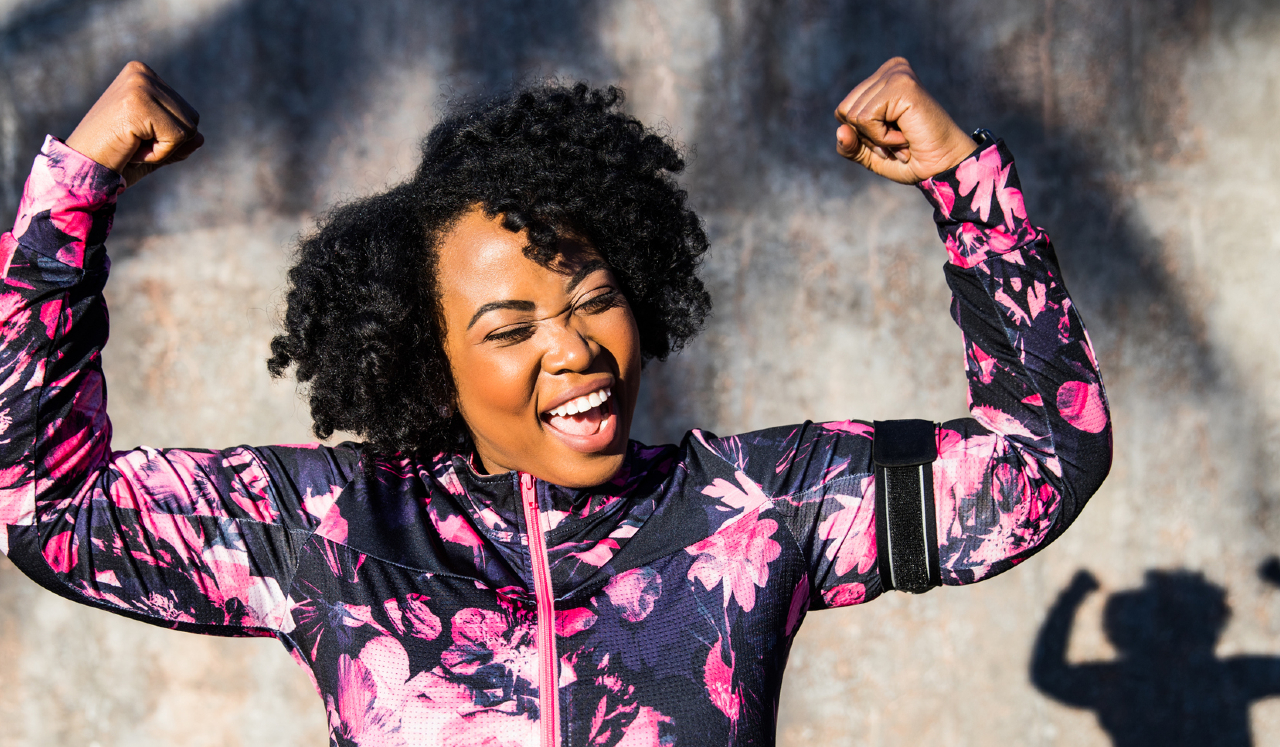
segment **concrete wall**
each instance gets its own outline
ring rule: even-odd
[[[1112,742],[1091,711],[1067,706],[1031,685],[1028,666],[1049,606],[1081,567],[1102,584],[1081,606],[1069,647],[1071,661],[1128,662],[1103,630],[1104,611],[1161,645],[1174,673],[1155,683],[1141,666],[1124,684],[1080,690],[1176,729],[1187,717],[1174,698],[1250,718],[1254,744],[1280,743],[1280,701],[1259,699],[1280,652],[1280,592],[1256,571],[1280,539],[1280,344],[1274,300],[1280,289],[1280,145],[1273,133],[1280,94],[1280,5],[1262,0],[905,0],[893,3],[766,0],[380,0],[0,0],[0,220],[10,221],[23,178],[45,131],[65,136],[125,60],[146,59],[201,111],[209,145],[186,165],[150,178],[123,197],[113,243],[113,341],[105,353],[118,445],[220,446],[308,439],[306,410],[289,383],[269,382],[263,364],[290,239],[328,203],[394,183],[413,167],[416,143],[449,99],[541,74],[621,83],[636,115],[665,125],[694,152],[686,182],[714,238],[705,274],[718,307],[708,331],[683,354],[648,371],[637,438],[671,440],[692,424],[724,433],[811,418],[954,417],[964,412],[962,362],[940,269],[944,257],[919,194],[872,178],[834,156],[832,109],[846,91],[891,54],[905,54],[964,127],[984,125],[1006,138],[1018,157],[1031,215],[1055,237],[1066,275],[1095,341],[1115,412],[1116,460],[1111,477],[1071,531],[1032,562],[988,583],[810,616],[795,648],[781,707],[782,745],[1105,745]],[[305,676],[272,641],[220,641],[153,629],[78,607],[45,593],[0,560],[0,745],[316,745],[325,743],[324,713]],[[1261,655],[1256,694],[1226,687],[1195,693],[1191,638],[1211,624],[1200,613],[1221,592],[1233,612],[1214,649],[1202,648],[1201,672],[1230,672],[1245,654]],[[1170,730],[1151,743],[1179,743]]]

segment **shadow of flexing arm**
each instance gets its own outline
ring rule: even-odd
[[[1252,745],[1248,708],[1253,701],[1280,693],[1280,656],[1217,657],[1214,649],[1230,614],[1224,589],[1207,581],[1201,574],[1187,571],[1147,571],[1143,587],[1110,595],[1104,609],[1104,629],[1118,656],[1114,661],[1069,664],[1065,655],[1077,610],[1088,594],[1099,588],[1092,574],[1080,570],[1050,609],[1038,635],[1031,664],[1031,681],[1043,693],[1073,707],[1091,710],[1117,747],[1148,745],[1222,745],[1231,747]]]

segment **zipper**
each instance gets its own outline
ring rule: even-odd
[[[521,494],[530,552],[537,610],[537,635],[539,654],[539,678],[541,747],[559,747],[558,667],[553,600],[549,567],[544,534],[542,528],[534,477],[527,473],[520,473]]]

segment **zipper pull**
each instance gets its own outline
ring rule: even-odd
[[[537,508],[537,496],[534,481],[534,477],[528,473],[521,473],[520,477],[522,497],[524,504],[532,508]]]

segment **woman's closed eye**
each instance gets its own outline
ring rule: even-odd
[[[489,333],[484,336],[484,342],[494,342],[506,345],[516,344],[532,337],[535,331],[535,326],[532,322],[500,328]]]
[[[571,310],[574,313],[590,315],[599,314],[622,305],[624,296],[615,288],[603,288],[576,304]],[[502,327],[485,334],[484,341],[507,345],[517,344],[531,338],[536,333],[536,322],[526,322]]]
[[[615,288],[606,288],[582,301],[575,307],[575,311],[587,314],[598,314],[621,305],[623,296]]]

